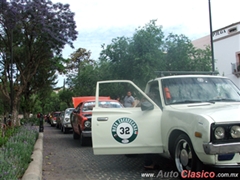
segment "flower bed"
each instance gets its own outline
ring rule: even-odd
[[[0,179],[6,179],[6,180],[10,179],[12,180],[21,178],[28,167],[28,166],[31,161],[31,155],[36,141],[38,137],[38,130],[36,126],[32,126],[28,125],[24,125],[19,127],[11,128],[6,130],[6,134],[8,134],[8,136],[2,137],[0,137],[0,141],[3,144],[0,149]],[[11,132],[10,135],[7,133]]]

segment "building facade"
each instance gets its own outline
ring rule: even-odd
[[[236,22],[238,23],[235,23],[212,32],[213,38],[213,46],[215,63],[215,67],[219,74],[225,76],[229,78],[240,88],[240,22]],[[209,35],[193,41],[192,40],[193,45],[197,48],[203,48],[206,46],[210,46],[210,37]]]

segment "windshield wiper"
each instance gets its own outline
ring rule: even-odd
[[[193,100],[185,100],[183,101],[178,101],[170,103],[172,104],[178,104],[191,103],[207,103],[205,102],[210,103],[216,103],[212,101],[207,101]]]
[[[239,102],[239,100],[226,98],[219,98],[221,99],[217,99],[207,100],[210,102],[222,102],[220,101],[225,102],[229,102],[227,101],[232,102]]]

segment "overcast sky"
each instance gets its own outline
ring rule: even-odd
[[[170,33],[179,34],[183,34],[192,40],[194,40],[210,34],[209,11],[209,0],[120,0],[52,0],[53,3],[60,2],[64,4],[70,4],[71,11],[75,13],[75,19],[77,26],[78,38],[74,43],[75,49],[71,49],[70,47],[66,46],[63,52],[63,57],[68,58],[71,53],[76,49],[81,47],[91,51],[92,55],[91,58],[95,60],[98,59],[102,44],[110,44],[113,38],[124,36],[127,37],[132,37],[136,28],[141,27],[150,22],[150,20],[157,19],[157,25],[161,25],[163,27],[163,31],[166,37]],[[239,9],[240,7],[240,0],[210,0],[211,4],[212,26],[213,31],[240,21]],[[60,86],[63,82],[59,82]]]

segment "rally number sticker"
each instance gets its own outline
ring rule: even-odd
[[[138,127],[136,123],[132,119],[128,118],[119,118],[121,119],[117,119],[113,124],[111,129],[113,138],[120,143],[127,144],[133,141],[134,141],[138,134]]]

